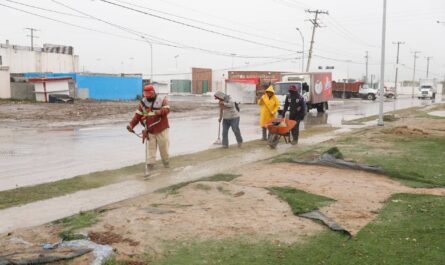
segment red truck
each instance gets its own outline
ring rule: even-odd
[[[352,82],[348,83],[342,82],[337,82],[333,81],[332,84],[332,89],[334,97],[341,98],[350,98],[354,97],[358,98],[362,98],[370,100],[375,100],[378,94],[378,90],[373,88],[368,87],[368,85],[363,82]]]

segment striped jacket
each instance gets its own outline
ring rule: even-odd
[[[140,103],[137,110],[136,110],[132,119],[130,122],[130,127],[133,128],[139,123],[144,127],[147,125],[149,134],[156,134],[160,133],[169,127],[168,116],[170,110],[167,97],[162,98],[157,95],[155,100],[153,102],[149,102],[146,98],[143,98]]]

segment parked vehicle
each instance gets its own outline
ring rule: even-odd
[[[288,94],[289,86],[294,85],[298,88],[306,101],[308,111],[311,109],[316,108],[318,112],[324,112],[328,107],[328,101],[332,99],[332,72],[319,72],[321,73],[316,73],[284,74],[281,82],[277,82],[273,84],[276,96],[279,98],[281,105],[278,113],[282,113],[284,106],[286,95]]]
[[[232,99],[237,102],[242,103],[247,103],[249,104],[256,103],[258,90],[260,89],[260,78],[238,78],[236,79],[226,79],[225,84],[226,85],[225,90],[227,94],[231,95]]]
[[[351,82],[353,83],[337,82],[333,81],[332,84],[332,89],[334,97],[341,98],[361,98],[369,100],[374,100],[376,99],[378,94],[378,90],[371,87],[363,82]]]
[[[418,98],[421,99],[429,98],[430,99],[435,99],[435,98],[437,91],[437,83],[436,79],[420,79],[420,85],[418,91]]]

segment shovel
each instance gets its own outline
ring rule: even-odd
[[[220,132],[221,122],[219,122],[218,131],[218,137],[216,141],[215,140],[214,145],[221,145],[222,143],[220,136]]]

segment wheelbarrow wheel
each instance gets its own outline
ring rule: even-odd
[[[268,143],[270,147],[270,148],[275,149],[279,142],[280,136],[281,135],[275,134],[270,134],[269,138],[268,139]]]

